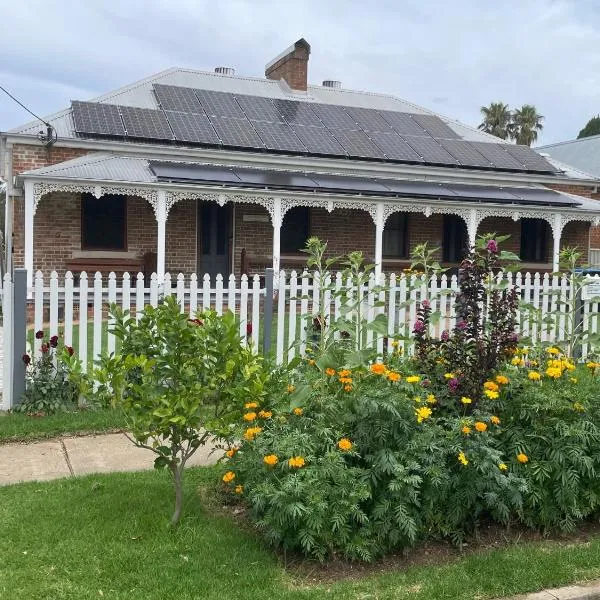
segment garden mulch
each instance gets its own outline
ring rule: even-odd
[[[155,455],[148,450],[135,447],[123,433],[55,438],[51,440],[29,443],[11,443],[0,445],[0,486],[27,481],[40,481],[87,474],[123,471],[134,471],[152,469]],[[214,447],[207,445],[198,450],[189,461],[188,466],[202,466],[214,464],[220,456],[220,451],[214,451]]]

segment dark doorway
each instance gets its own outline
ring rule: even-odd
[[[213,202],[198,202],[198,267],[199,277],[207,273],[213,278],[218,274],[228,277],[230,273],[230,252],[231,212],[229,206],[222,207]]]

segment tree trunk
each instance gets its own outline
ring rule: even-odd
[[[183,505],[183,464],[180,463],[179,465],[175,464],[172,466],[172,470],[175,493],[175,509],[171,521],[171,526],[176,526],[180,519],[182,511]]]

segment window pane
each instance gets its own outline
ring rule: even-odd
[[[384,257],[397,258],[406,258],[408,254],[407,231],[408,214],[398,212],[391,215],[387,220],[383,234],[383,246],[382,251]]]
[[[126,197],[117,195],[105,195],[97,199],[90,194],[83,194],[82,199],[82,248],[87,249],[101,249],[122,250],[126,249]]]
[[[534,262],[547,262],[549,245],[548,224],[544,219],[521,219],[521,243],[520,258],[525,261]]]
[[[462,218],[454,215],[445,215],[443,223],[443,259],[445,262],[456,263],[461,261],[467,253],[468,245],[468,237],[466,225]]]
[[[296,253],[303,249],[309,236],[309,208],[303,207],[296,207],[291,209],[286,213],[282,224],[280,236],[280,247],[281,253]]]

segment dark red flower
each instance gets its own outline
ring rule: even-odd
[[[73,356],[74,352],[74,351],[73,347],[70,346],[66,346],[66,350],[69,355],[69,356]]]
[[[422,303],[421,302],[423,308],[428,309],[432,306],[428,300],[423,300]]]
[[[50,345],[52,348],[56,348],[58,345],[58,336],[55,335],[50,338]]]
[[[31,358],[28,354],[24,354],[22,357],[22,359],[26,366],[28,366],[31,362]]]
[[[253,329],[252,327],[252,323],[248,323],[246,327],[246,331],[248,336],[251,336],[252,334]]]
[[[49,347],[48,344],[44,343],[41,346],[41,352],[43,353],[47,353],[49,351]]]
[[[424,379],[421,383],[421,387],[426,388],[430,387],[431,383],[430,380],[426,379]]]
[[[197,318],[193,319],[190,319],[188,320],[189,322],[194,324],[198,326],[199,326],[203,325],[203,321]]]
[[[36,339],[43,339],[44,336],[44,332],[42,330],[38,330],[35,335]]]
[[[467,322],[464,320],[462,320],[458,322],[456,326],[458,330],[463,330],[467,328]]]
[[[496,240],[490,239],[487,243],[486,248],[489,252],[493,254],[497,254],[498,252],[498,246]]]
[[[449,341],[450,335],[449,337],[449,332],[446,330],[444,330],[441,335],[441,341],[445,342]]]
[[[414,333],[423,333],[425,330],[425,325],[423,321],[416,321],[414,325],[413,332]]]
[[[459,380],[455,378],[449,380],[448,384],[451,390],[451,391],[455,392],[458,389],[459,385]]]

